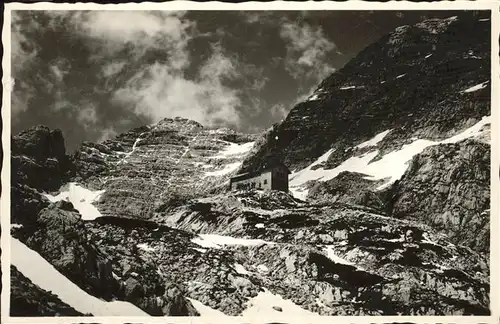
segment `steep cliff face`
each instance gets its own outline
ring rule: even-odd
[[[130,130],[102,143],[86,143],[70,157],[65,154],[61,133],[38,127],[13,137],[12,232],[16,253],[14,277],[23,280],[14,288],[16,305],[29,305],[31,313],[114,315],[209,315],[224,319],[227,315],[262,316],[282,320],[293,315],[489,315],[489,166],[490,162],[489,59],[489,22],[466,15],[401,27],[366,49],[341,70],[324,80],[309,100],[296,106],[282,123],[259,135],[240,134],[229,129],[208,129],[194,121],[176,118]],[[289,192],[251,190],[227,192],[227,179],[240,170],[251,170],[275,159],[283,160],[291,169]],[[59,285],[53,289],[22,261],[24,252],[37,259],[50,275],[62,280],[86,301],[76,304]],[[33,306],[33,296],[48,296],[50,303]],[[50,289],[60,300],[46,294]],[[21,293],[20,286],[28,288],[26,294]]]
[[[65,152],[64,140],[61,131],[57,130],[51,130],[43,126],[39,126],[24,131],[13,137],[11,144],[12,157],[11,161],[13,173],[12,174],[12,183],[24,183],[30,186],[50,190],[58,189],[62,182],[64,177],[68,175],[70,164]]]

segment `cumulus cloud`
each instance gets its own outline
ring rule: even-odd
[[[23,78],[16,78],[16,88],[23,90],[13,94],[22,110],[30,103],[34,110],[35,102],[31,95],[44,98],[44,107],[64,120],[73,121],[87,133],[102,140],[139,123],[153,123],[163,118],[179,116],[192,119],[208,126],[227,126],[247,131],[257,123],[261,126],[270,119],[279,120],[286,116],[287,110],[284,105],[275,105],[280,102],[290,105],[292,94],[284,100],[279,98],[279,93],[293,87],[298,97],[332,70],[327,61],[329,53],[335,49],[335,44],[328,39],[321,28],[304,22],[292,23],[290,14],[278,14],[271,12],[234,13],[247,27],[230,29],[195,19],[189,12],[169,11],[50,11],[24,14],[23,22],[18,16],[19,25],[14,25],[16,57],[18,67],[36,61],[30,73],[37,76],[24,85]],[[50,47],[52,31],[62,38],[56,43],[60,51],[52,51]],[[266,45],[274,41],[280,49],[268,56]],[[284,89],[273,92],[270,81],[274,77]],[[120,116],[132,117],[133,124],[119,125]],[[248,28],[256,33],[251,37],[243,37],[241,33],[248,33]],[[37,41],[38,30],[42,30],[43,40]],[[30,30],[28,40],[22,30]]]
[[[271,114],[275,120],[282,120],[287,116],[289,111],[286,108],[284,104],[276,104],[271,107]]]
[[[46,13],[53,21],[64,22],[67,29],[85,39],[91,39],[86,44],[90,49],[90,60],[94,72],[96,67],[100,68],[101,85],[95,85],[95,93],[108,93],[112,103],[155,122],[163,118],[179,116],[196,120],[206,125],[239,125],[240,117],[237,108],[242,105],[240,91],[228,84],[246,75],[258,73],[239,61],[238,57],[229,53],[217,42],[212,43],[211,55],[203,60],[200,65],[192,66],[189,44],[195,38],[204,34],[197,31],[196,23],[186,17],[186,12],[174,11],[80,11],[73,12],[55,11]],[[74,110],[77,121],[86,128],[98,122],[99,106],[82,104],[81,99],[74,98],[69,101],[63,96],[59,96],[60,88],[47,89],[56,100],[52,106],[57,112],[68,107]],[[71,72],[64,60],[52,61],[48,68],[53,82],[58,83],[64,79],[65,75]],[[267,82],[266,77],[252,80],[252,89],[261,90]],[[195,71],[194,75],[186,75],[187,68]],[[29,55],[36,56],[36,49],[32,49]],[[19,58],[26,57],[26,53],[22,52]],[[20,52],[22,47],[18,46]]]
[[[135,55],[127,60],[139,59],[150,49],[163,49],[169,62],[172,67],[180,69],[189,65],[189,58],[183,55],[188,42],[196,35],[196,23],[185,18],[186,12],[180,11],[89,11],[78,13],[73,20],[78,26],[77,31],[84,35],[107,41],[106,46],[100,48],[94,56],[111,55],[123,50],[126,45],[129,50],[128,55]]]
[[[85,106],[78,111],[77,116],[77,120],[85,129],[89,129],[89,128],[94,126],[98,120],[95,106],[91,103],[90,103],[86,106]]]
[[[111,62],[103,66],[102,71],[103,76],[107,78],[108,77],[115,75],[121,71],[126,66],[126,62],[124,61],[117,61],[119,62],[113,61],[115,62]]]
[[[170,62],[154,64],[136,74],[127,82],[126,86],[116,91],[114,101],[131,104],[133,109],[136,113],[150,117],[154,122],[162,118],[179,116],[193,119],[203,124],[212,126],[223,123],[232,124],[239,124],[240,118],[236,108],[242,104],[238,95],[238,91],[227,86],[227,82],[240,76],[238,69],[238,61],[233,57],[226,55],[220,46],[214,44],[212,54],[204,63],[199,70],[197,76],[193,79],[186,78],[182,69]],[[184,50],[184,55],[188,57],[188,52]]]
[[[114,90],[112,97],[114,102],[126,106],[137,114],[148,117],[154,122],[166,117],[180,116],[192,119],[206,125],[228,124],[237,125],[241,122],[236,108],[242,104],[237,91],[227,85],[228,81],[238,78],[242,75],[238,70],[241,65],[237,58],[226,53],[218,43],[212,44],[212,55],[199,66],[195,77],[187,78],[185,71],[192,64],[188,45],[191,40],[199,36],[195,23],[185,17],[185,12],[164,11],[160,12],[152,11],[101,11],[87,13],[81,17],[80,22],[83,31],[96,38],[109,40],[111,47],[114,51],[119,51],[127,44],[133,44],[133,59],[129,58],[127,62],[117,61],[109,63],[103,66],[102,74],[107,77],[115,75],[127,67],[131,60],[140,61],[148,50],[157,49],[165,56],[144,65],[125,82],[125,84]],[[261,82],[255,86],[264,86]]]
[[[275,12],[271,11],[242,11],[238,13],[243,17],[243,18],[246,23],[252,24],[259,23],[259,24],[264,23],[273,23],[273,24],[277,22],[277,18]]]
[[[287,45],[287,55],[285,63],[285,67],[290,74],[295,78],[308,77],[313,77],[317,79],[322,79],[334,70],[327,62],[327,56],[336,49],[335,43],[328,39],[320,26],[312,26],[306,23],[293,23],[289,21],[281,25],[280,35]]]
[[[23,16],[17,11],[12,11],[11,21],[12,19],[11,30],[11,53],[12,67],[22,66],[31,61],[36,57],[38,50],[35,43],[30,41],[23,32],[25,30],[35,30],[41,28],[40,24],[38,23],[36,19],[23,19]]]

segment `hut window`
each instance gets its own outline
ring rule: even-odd
[[[267,179],[264,179],[264,185],[267,184]]]

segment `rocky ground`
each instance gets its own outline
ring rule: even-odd
[[[324,315],[401,314],[465,314],[471,312],[488,312],[488,259],[468,248],[450,243],[445,236],[437,234],[430,228],[417,223],[389,218],[366,208],[342,204],[320,204],[316,205],[295,201],[285,194],[260,192],[241,192],[236,194],[197,200],[188,206],[169,212],[165,221],[173,226],[205,234],[219,233],[223,235],[259,239],[272,243],[249,247],[233,246],[235,261],[248,271],[249,276],[257,278],[272,292],[288,298],[307,309]],[[412,305],[416,297],[421,299],[417,306]],[[278,201],[286,204],[276,206]],[[475,298],[483,299],[479,304]]]
[[[147,219],[156,211],[162,209],[166,202],[179,197],[194,197],[224,186],[229,177],[240,165],[247,152],[251,149],[256,136],[237,133],[229,129],[206,129],[198,123],[180,118],[166,119],[154,125],[135,129],[99,144],[86,143],[71,157],[75,172],[75,180],[86,183],[89,188],[106,190],[99,202],[99,210],[104,215]]]

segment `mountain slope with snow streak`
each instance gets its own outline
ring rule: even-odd
[[[95,316],[150,316],[135,306],[127,302],[118,301],[106,302],[87,293],[70,281],[53,267],[53,266],[37,253],[29,248],[17,239],[11,238],[11,263],[24,275],[41,288],[47,291],[50,291],[57,295],[61,300],[84,314],[91,314]]]
[[[308,181],[327,181],[333,179],[342,172],[347,171],[360,173],[366,175],[365,179],[372,180],[385,180],[385,183],[377,187],[377,190],[384,189],[402,177],[408,167],[408,162],[415,156],[428,147],[441,144],[455,143],[469,138],[481,136],[484,132],[484,128],[491,123],[491,116],[485,116],[478,122],[472,126],[451,137],[440,141],[434,141],[423,139],[414,139],[411,143],[403,145],[399,150],[395,150],[384,155],[379,160],[374,160],[379,154],[378,150],[369,151],[357,156],[353,156],[343,162],[338,166],[332,169],[318,168],[312,168],[328,160],[333,151],[332,149],[326,153],[308,167],[290,175],[290,189],[294,196],[300,199],[306,199],[308,190],[304,188]],[[390,131],[385,131],[377,135],[372,139],[355,147],[358,149],[368,147],[374,148],[378,142],[382,141],[384,137]]]

